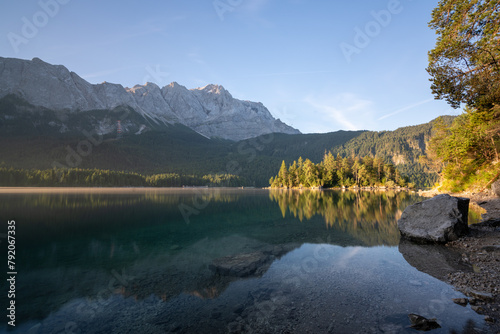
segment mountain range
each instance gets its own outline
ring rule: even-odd
[[[50,65],[36,58],[31,61],[0,57],[0,167],[28,169],[50,169],[55,167],[101,169],[149,174],[176,173],[183,175],[234,174],[242,180],[242,185],[267,186],[270,177],[276,174],[283,160],[289,163],[301,157],[319,163],[327,151],[344,156],[378,156],[393,164],[417,186],[431,186],[438,178],[419,157],[426,155],[427,145],[433,130],[434,122],[401,128],[394,131],[341,131],[319,134],[303,134],[274,118],[262,104],[234,99],[229,92],[219,85],[209,85],[202,88],[188,89],[174,82],[162,88],[150,83],[129,88],[116,84],[105,83],[92,85],[62,66]]]
[[[211,84],[201,88],[189,89],[175,82],[162,88],[151,82],[130,88],[111,83],[91,84],[61,65],[51,65],[38,58],[27,60],[0,57],[0,98],[13,95],[26,101],[31,105],[56,112],[55,119],[49,121],[52,127],[56,127],[62,132],[83,130],[77,126],[72,129],[69,125],[77,113],[81,122],[86,114],[89,122],[101,135],[116,132],[118,119],[109,116],[106,112],[118,108],[127,108],[130,113],[136,114],[141,117],[121,117],[120,121],[121,132],[140,134],[150,129],[177,124],[182,124],[207,137],[234,140],[240,140],[271,133],[299,134],[299,131],[274,118],[264,104],[235,99],[223,86]]]

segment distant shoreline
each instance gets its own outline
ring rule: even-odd
[[[301,191],[311,190],[318,191],[330,190],[339,191],[415,191],[408,188],[359,187],[355,188],[282,188],[260,187],[205,187],[201,186],[197,187],[193,186],[179,187],[0,187],[0,194],[37,194],[60,193],[74,194],[83,193],[109,194],[130,193],[162,192],[204,190],[212,189],[223,190],[272,190]]]
[[[358,190],[368,191],[418,191],[413,188],[405,187],[397,187],[371,186],[361,187],[355,186],[353,187],[333,187],[329,188],[323,187],[294,187],[290,188],[286,187],[266,187],[263,189],[282,190],[329,190],[350,191],[360,191]]]
[[[226,188],[220,187],[206,188],[208,187],[0,187],[0,194],[13,193],[80,193],[84,192],[91,193],[106,193],[110,194],[119,193],[132,193],[172,191],[173,190],[189,190],[212,189],[240,189],[242,188],[230,187]]]

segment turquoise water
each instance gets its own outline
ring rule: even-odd
[[[376,333],[413,333],[407,315],[413,313],[436,318],[442,327],[432,333],[467,332],[466,326],[484,327],[483,319],[469,308],[456,305],[451,299],[463,296],[438,279],[413,267],[405,260],[407,247],[401,247],[396,223],[405,207],[419,200],[418,196],[405,192],[279,191],[238,189],[137,189],[123,192],[93,191],[18,194],[0,193],[0,212],[2,220],[16,220],[16,327],[4,326],[2,330],[15,333]],[[229,274],[218,269],[216,264],[230,262],[240,266]],[[259,258],[257,262],[245,263],[241,257]],[[6,293],[1,293],[0,302],[7,306]],[[9,290],[4,282],[2,291]]]

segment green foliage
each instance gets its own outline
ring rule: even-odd
[[[437,170],[432,168],[432,164],[425,158],[427,155],[427,147],[435,127],[436,121],[419,125],[400,128],[394,131],[388,131],[376,132],[368,131],[349,141],[332,149],[334,155],[339,154],[342,156],[368,156],[375,157],[381,160],[386,164],[394,164],[399,172],[407,176],[409,181],[419,187],[431,187],[438,179]],[[451,116],[442,116],[440,119],[443,124],[451,124],[454,118]]]
[[[432,90],[437,99],[445,99],[453,108],[459,108],[461,103],[477,109],[489,109],[500,101],[500,36],[499,32],[500,22],[500,5],[498,0],[441,0],[438,5],[433,11],[429,26],[436,31],[438,36],[435,48],[429,52],[429,66],[427,70],[432,77]]]
[[[408,185],[408,181],[406,177],[402,176],[392,164],[385,164],[382,159],[366,156],[362,159],[358,157],[354,158],[343,158],[339,155],[335,158],[331,152],[324,154],[323,160],[319,164],[315,164],[308,159],[304,161],[300,157],[298,162],[294,161],[288,168],[284,160],[277,176],[270,179],[270,184],[272,188],[295,188],[340,187],[359,186],[357,187],[378,186],[385,186],[390,187],[401,186],[403,187]]]
[[[480,111],[469,108],[449,126],[438,124],[436,133],[431,140],[430,150],[432,159],[436,160],[441,168],[442,185],[443,190],[460,191],[471,188],[483,188],[496,173],[498,157],[500,118],[500,107],[495,107],[490,111]]]
[[[366,131],[336,131],[336,132],[320,134],[304,134],[292,135],[275,133],[275,134],[261,136],[232,144],[229,150],[228,159],[236,162],[241,169],[240,175],[252,185],[257,186],[266,186],[271,175],[275,174],[277,166],[279,167],[283,160],[288,161],[298,160],[301,155],[306,153],[311,161],[317,163],[321,160],[325,151],[328,151],[339,145],[344,144]]]
[[[429,157],[441,173],[441,185],[444,190],[459,191],[484,187],[496,173],[497,168],[500,127],[500,43],[500,5],[498,0],[441,0],[438,6],[433,12],[430,27],[436,30],[438,37],[435,48],[429,52],[429,64],[428,71],[432,77],[432,90],[437,99],[444,99],[455,108],[459,108],[461,104],[465,104],[465,112],[461,115],[449,126],[438,124],[436,133],[431,141]]]

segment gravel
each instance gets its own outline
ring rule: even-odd
[[[449,247],[461,253],[463,261],[472,265],[474,272],[465,272],[459,271],[448,274],[447,281],[468,297],[466,301],[474,311],[485,316],[485,320],[490,324],[493,333],[500,333],[500,198],[488,193],[475,194],[467,193],[460,193],[452,196],[469,197],[473,203],[487,211],[482,214],[480,223],[471,225],[469,234],[455,241],[445,244]]]

